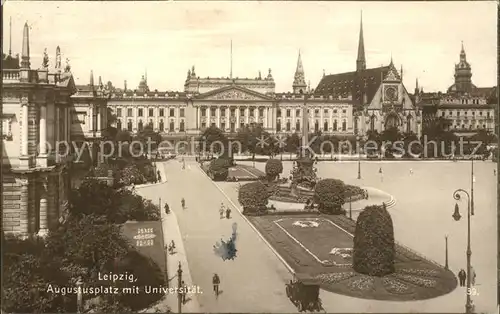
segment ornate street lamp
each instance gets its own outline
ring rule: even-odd
[[[182,285],[182,275],[183,271],[181,266],[181,262],[179,262],[178,267],[177,273],[178,279],[178,289],[183,288]],[[182,313],[182,294],[178,293],[178,313]]]
[[[471,289],[471,240],[470,242],[471,236],[470,226],[471,208],[471,198],[468,192],[462,189],[458,189],[453,193],[453,197],[456,201],[461,199],[460,193],[466,195],[467,199],[467,248],[466,252],[467,264],[467,282],[466,299],[466,303],[465,307],[466,313],[473,313],[473,307],[470,293]],[[459,221],[461,217],[458,204],[455,204],[455,208],[454,213],[452,216],[455,221]]]
[[[360,150],[359,145],[358,146],[358,175],[357,179],[361,179],[361,165],[360,160],[361,162]],[[359,135],[356,137],[357,143],[359,144],[360,143],[361,137]]]

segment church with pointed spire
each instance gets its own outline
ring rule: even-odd
[[[314,91],[315,94],[333,98],[346,97],[353,101],[353,124],[352,133],[359,135],[365,135],[372,130],[380,133],[387,129],[396,128],[403,133],[413,133],[419,136],[421,132],[421,123],[420,110],[414,103],[403,83],[403,70],[398,71],[391,56],[390,63],[386,66],[367,68],[367,64],[364,40],[363,21],[361,15],[355,71],[335,74],[324,75]]]

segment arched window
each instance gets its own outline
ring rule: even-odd
[[[117,130],[122,130],[122,124],[121,119],[118,119],[117,122]]]
[[[172,119],[170,122],[169,128],[169,132],[174,132],[175,128],[174,126],[174,122]]]
[[[324,130],[326,133],[328,130],[328,121],[324,121],[323,131]]]
[[[185,124],[184,120],[181,120],[180,125],[180,132],[184,132],[185,130]]]
[[[154,120],[150,119],[148,125],[148,127],[153,128],[153,121]]]
[[[411,123],[412,117],[409,115],[407,118],[407,120],[406,133],[410,133],[411,131]]]
[[[298,119],[296,122],[296,126],[295,130],[298,131],[300,131],[300,122]]]
[[[315,129],[314,127],[316,133],[317,132],[319,131],[319,123],[317,119],[315,122]]]
[[[337,121],[338,120],[334,120],[333,125],[333,130],[334,132],[338,130]]]
[[[346,120],[343,120],[342,125],[342,131],[346,131],[347,127],[347,123]]]
[[[287,121],[286,128],[287,131],[290,131],[291,129],[291,125],[290,121]]]
[[[373,131],[375,130],[375,117],[373,114],[370,118],[370,130]]]
[[[278,120],[276,126],[276,130],[277,132],[281,132],[281,124],[280,120]]]
[[[164,131],[164,123],[163,119],[160,119],[159,127],[159,131],[162,132]]]
[[[129,119],[127,125],[127,129],[130,133],[131,132],[133,131],[133,127],[132,120]]]
[[[143,131],[143,124],[142,120],[139,120],[138,126],[138,130],[139,132]]]

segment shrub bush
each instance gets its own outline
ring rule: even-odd
[[[120,186],[128,186],[133,184],[137,185],[146,183],[146,178],[142,172],[140,170],[137,165],[133,164],[131,164],[120,170],[116,172],[116,179],[115,177],[116,183]]]
[[[382,276],[395,272],[394,262],[395,258],[395,245],[393,223],[390,215],[384,206],[367,206],[360,214],[357,220],[354,237],[353,256],[353,266],[354,270],[360,273],[375,276]]]
[[[345,199],[345,203],[349,201],[349,197],[355,198],[355,197],[360,195],[364,195],[365,191],[361,188],[357,186],[351,185],[346,185],[346,190],[344,195]]]
[[[281,160],[277,159],[270,159],[266,162],[265,171],[265,172],[267,176],[270,180],[274,180],[277,176],[283,172],[283,165]]]
[[[229,171],[228,170],[231,165],[231,161],[225,158],[217,158],[219,159],[215,159],[210,163],[209,172],[209,173],[212,179],[216,181],[224,181],[227,179]]]
[[[238,199],[243,208],[243,212],[244,214],[252,212],[265,211],[267,204],[268,204],[269,194],[267,187],[263,183],[259,181],[248,183],[242,186],[241,187],[238,192]]]
[[[335,179],[324,179],[317,182],[315,186],[313,200],[317,204],[320,211],[330,214],[342,214],[346,212],[342,208],[345,201],[346,186],[343,181]]]

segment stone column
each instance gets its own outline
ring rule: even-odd
[[[28,185],[29,183],[27,178],[23,178],[22,180],[21,178],[21,188],[20,211],[20,221],[19,232],[23,235],[27,235],[29,231],[28,227],[28,223],[29,201],[29,190]]]
[[[47,178],[45,177],[41,177],[41,181],[39,187],[39,235],[41,236],[45,236],[48,232],[48,203],[47,182]]]
[[[237,130],[240,126],[240,106],[237,106],[236,109],[236,128]]]
[[[91,132],[95,131],[94,122],[94,105],[92,104],[90,104],[89,111],[90,111],[89,116],[89,131]]]
[[[99,105],[97,108],[97,131],[101,132],[102,128],[101,123],[101,108]]]
[[[47,153],[47,141],[46,143],[47,137],[47,126],[46,122],[47,116],[47,109],[46,104],[42,104],[40,108],[40,116],[39,129],[40,127],[39,136],[40,149],[39,152],[41,156],[45,156]]]
[[[28,156],[28,127],[29,123],[28,110],[28,104],[26,100],[26,103],[22,102],[22,128],[21,155],[24,156]]]
[[[264,124],[264,129],[267,130],[269,126],[268,123],[268,107],[264,107],[263,114],[264,112],[264,120],[263,118]]]
[[[217,106],[216,109],[216,125],[219,129],[220,127],[221,111],[221,110],[220,106]]]

